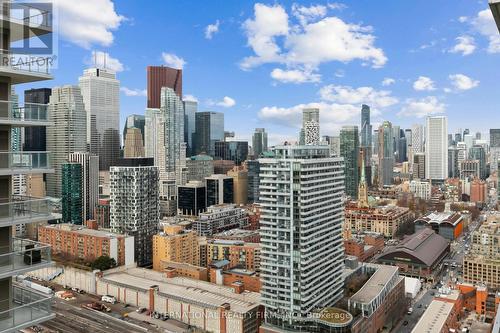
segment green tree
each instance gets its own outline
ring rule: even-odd
[[[110,257],[105,255],[97,258],[91,265],[92,269],[98,269],[102,271],[112,268],[116,266],[116,262],[114,258],[110,258]]]

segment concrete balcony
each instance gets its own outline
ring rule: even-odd
[[[51,307],[52,303],[52,295],[48,295],[37,292],[30,288],[14,284],[12,287],[12,303],[9,299],[0,303],[0,307],[9,309],[0,312],[0,333],[15,332],[24,328],[35,325],[48,320],[52,319],[56,316],[52,311]]]
[[[46,152],[8,151],[0,151],[0,176],[3,175],[29,174],[34,173],[38,174],[43,173],[53,173],[54,171],[50,164],[50,153]]]
[[[17,275],[20,275],[38,269],[52,266],[53,264],[51,260],[51,249],[49,245],[25,239],[18,238],[14,238],[11,245],[0,247],[0,279]]]
[[[0,198],[0,227],[11,226],[16,224],[41,222],[50,220],[54,217],[51,213],[50,203],[47,198],[38,198],[23,196],[13,196],[9,198]]]
[[[21,106],[11,101],[0,101],[0,125],[9,125],[17,127],[36,126],[50,126],[54,124],[48,120],[48,104],[26,103]]]

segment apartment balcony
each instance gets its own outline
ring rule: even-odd
[[[53,122],[49,121],[48,114],[48,104],[26,103],[21,106],[11,101],[4,101],[0,100],[0,125],[9,125],[18,127],[33,126],[49,126],[53,125]]]
[[[17,151],[0,151],[0,176],[5,175],[28,174],[32,173],[36,174],[47,173],[53,173],[54,171],[50,164],[50,152],[39,152]]]
[[[52,56],[32,54],[24,54],[14,53],[8,50],[0,49],[0,76],[5,76],[11,78],[11,83],[16,84],[27,83],[45,80],[50,80],[54,77],[50,74],[53,62]]]
[[[42,222],[53,219],[51,212],[49,200],[46,198],[37,198],[25,196],[13,196],[9,198],[0,198],[0,227],[11,226],[16,224]]]
[[[4,246],[0,247],[0,279],[12,276],[19,275],[38,269],[52,266],[53,264],[51,260],[51,249],[49,245],[44,244],[34,241],[18,238],[14,238],[11,245]]]
[[[52,296],[40,293],[21,285],[14,284],[12,287],[12,301],[9,305],[10,300],[7,300],[0,302],[0,308],[8,308],[8,309],[0,312],[0,333],[15,332],[24,328],[35,325],[48,320],[52,319],[56,316],[52,311],[51,307],[52,303]]]

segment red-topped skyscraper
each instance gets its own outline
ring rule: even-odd
[[[164,66],[147,66],[147,99],[148,97],[147,106],[149,108],[160,108],[160,103],[161,87],[167,87],[173,89],[178,96],[182,99],[182,69],[176,69]]]

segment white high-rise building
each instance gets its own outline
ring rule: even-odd
[[[158,168],[154,166],[118,166],[110,168],[110,221],[111,231],[117,233],[122,233],[134,236],[135,245],[135,260],[139,266],[144,266],[152,263],[152,238],[157,232],[160,211],[159,204],[158,186],[159,182],[158,173]]]
[[[342,296],[343,280],[342,276],[344,252],[342,240],[342,227],[344,216],[344,167],[342,157],[330,157],[330,150],[328,146],[298,145],[300,146],[278,146],[274,148],[274,158],[259,158],[260,169],[261,241],[262,246],[261,263],[261,279],[262,283],[261,296],[262,303],[266,308],[266,325],[276,326],[292,331],[307,330],[300,318],[304,318],[316,308],[331,306]]]
[[[97,205],[99,197],[99,161],[98,156],[85,152],[75,152],[69,154],[68,162],[73,162],[81,164],[82,168],[82,206],[84,211],[83,215],[86,220],[94,219],[94,211]]]
[[[411,138],[411,145],[413,154],[423,152],[424,148],[423,129],[422,125],[418,124],[414,124],[412,127],[411,132],[412,137]]]
[[[446,179],[448,175],[448,146],[447,123],[447,116],[432,116],[427,118],[426,122],[425,161],[425,173],[427,179],[442,181]]]
[[[107,69],[97,68],[90,68],[85,70],[83,74],[79,79],[79,84],[83,98],[84,103],[87,116],[87,134],[86,141],[89,152],[99,156],[99,170],[109,170],[110,166],[114,165],[120,156],[119,105],[119,93],[120,83],[116,78],[115,73]]]
[[[80,89],[78,86],[68,86],[56,87],[52,89],[52,95],[50,96],[49,109],[50,118],[54,125],[47,128],[47,150],[51,152],[52,156],[51,160],[55,172],[46,176],[47,195],[50,196],[60,198],[62,194],[61,188],[62,176],[62,164],[66,163],[69,155],[74,152],[82,152],[86,151],[86,114]]]

